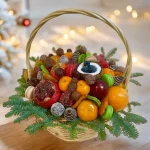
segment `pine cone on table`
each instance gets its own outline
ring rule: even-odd
[[[71,121],[75,119],[77,117],[77,113],[76,110],[70,107],[66,109],[64,113],[64,117],[67,121]]]

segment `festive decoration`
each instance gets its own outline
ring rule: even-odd
[[[50,132],[53,132],[53,128],[58,127],[58,138],[60,133],[65,141],[69,138],[76,140],[87,138],[89,131],[91,131],[90,138],[95,137],[94,135],[98,135],[99,139],[104,140],[106,139],[106,129],[115,136],[119,136],[121,134],[134,139],[138,137],[138,132],[134,125],[137,124],[146,123],[146,119],[138,115],[131,113],[132,107],[139,105],[139,103],[133,102],[129,103],[129,98],[127,90],[128,81],[130,80],[130,75],[132,59],[128,48],[128,44],[120,29],[106,19],[94,13],[80,10],[64,10],[55,12],[49,15],[40,22],[35,30],[31,34],[27,47],[27,66],[28,68],[26,76],[26,70],[23,71],[23,76],[18,81],[20,85],[16,89],[18,95],[11,96],[8,101],[3,104],[4,107],[11,107],[10,111],[5,115],[8,117],[15,115],[20,116],[15,119],[16,123],[26,119],[32,116],[39,119],[33,124],[28,126],[25,130],[31,134],[47,126]],[[111,57],[118,51],[115,47],[106,54],[103,47],[100,52],[102,53],[92,54],[83,46],[78,46],[74,52],[65,50],[61,48],[56,49],[52,49],[54,53],[47,56],[43,56],[32,60],[35,60],[35,64],[32,69],[30,62],[30,44],[37,32],[37,31],[48,19],[61,14],[70,12],[86,14],[93,17],[101,20],[110,25],[121,37],[127,49],[128,59],[125,69],[122,66],[116,67],[120,69],[111,72],[109,67],[111,63],[109,62],[118,60]],[[114,86],[114,80],[117,73],[125,79],[122,85]],[[33,101],[24,101],[24,96],[30,94],[29,90],[31,85],[34,86],[33,95]],[[69,61],[62,65],[59,61],[64,54],[68,59]],[[97,63],[85,60],[88,56],[93,56],[97,59]],[[64,70],[61,79],[56,70],[60,68]],[[38,80],[37,77],[39,70],[42,74],[42,80]],[[107,68],[109,68],[107,74],[102,71]],[[64,38],[68,39],[69,35],[65,33]],[[135,74],[132,74],[131,79],[139,75]],[[91,26],[87,31],[96,29]],[[123,109],[128,106],[129,112]],[[66,53],[72,53],[72,55],[65,55]],[[112,72],[114,72],[114,77],[112,76]],[[92,78],[96,75],[96,77]]]

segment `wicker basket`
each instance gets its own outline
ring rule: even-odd
[[[117,32],[124,44],[126,49],[127,55],[127,61],[125,69],[124,77],[126,78],[125,83],[125,88],[127,88],[130,77],[132,66],[132,57],[131,52],[129,48],[128,43],[122,32],[114,23],[102,16],[96,13],[88,11],[75,9],[64,9],[66,10],[61,10],[53,12],[48,15],[39,22],[32,32],[29,38],[26,48],[26,60],[28,72],[29,77],[30,79],[30,69],[32,69],[29,59],[30,55],[30,50],[32,42],[37,33],[42,26],[48,21],[64,14],[80,14],[94,18],[102,21],[106,24],[108,25]],[[68,134],[68,132],[60,127],[50,127],[46,129],[50,132],[50,133],[63,140],[68,141],[84,141],[97,137],[97,133],[93,130],[91,129],[85,128],[86,132],[79,134],[77,139],[71,140]]]

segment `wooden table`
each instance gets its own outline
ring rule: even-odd
[[[52,135],[47,131],[46,130],[38,133],[34,135],[29,135],[23,131],[29,122],[25,121],[20,124],[15,124],[11,123],[4,125],[0,126],[0,150],[5,150],[9,149],[14,150],[92,150],[90,149],[97,150],[101,150],[105,149],[114,150],[149,150],[150,148],[150,143],[146,143],[142,145],[138,142],[132,140],[131,139],[132,143],[127,138],[123,139],[124,138],[118,138],[120,139],[113,138],[113,140],[108,140],[104,142],[102,142],[97,139],[95,139],[84,142],[73,143],[65,142],[57,138]]]

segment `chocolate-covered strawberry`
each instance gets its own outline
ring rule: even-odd
[[[65,69],[65,72],[66,76],[72,77],[73,75],[74,70],[75,72],[76,66],[75,64],[74,64],[68,64]]]
[[[59,99],[60,95],[61,94],[58,86],[57,83],[53,82],[54,81],[43,80],[39,82],[35,88],[33,92],[33,97],[34,99],[41,107],[48,108],[52,106],[52,104],[56,103]]]

